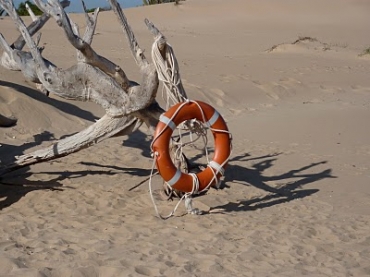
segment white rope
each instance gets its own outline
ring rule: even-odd
[[[184,90],[180,90],[179,86],[181,83],[181,78],[179,72],[179,68],[177,60],[173,52],[171,45],[167,43],[165,50],[165,61],[163,58],[159,49],[159,41],[163,38],[159,37],[152,46],[152,58],[157,71],[159,80],[163,82],[164,88],[166,92],[167,96],[165,100],[167,105],[166,109],[173,105],[187,100],[187,96]],[[170,100],[173,102],[170,106]],[[164,92],[162,91],[162,97]]]
[[[171,213],[166,216],[162,216],[159,212],[154,199],[151,186],[154,167],[158,153],[154,153],[152,170],[149,182],[149,188],[151,197],[157,216],[163,219],[167,219],[173,216],[181,202],[185,199],[185,206],[189,214],[201,214],[201,211],[192,207],[192,195],[198,194],[209,189],[215,179],[218,187],[220,181],[217,176],[219,174],[223,175],[223,168],[228,161],[230,156],[217,168],[211,167],[207,145],[208,144],[207,131],[209,129],[213,132],[222,132],[227,133],[231,136],[230,132],[226,130],[220,130],[212,128],[193,119],[179,125],[177,128],[179,135],[179,142],[173,141],[177,148],[175,152],[174,159],[179,159],[183,153],[183,147],[195,143],[200,137],[203,139],[204,149],[206,155],[207,167],[210,167],[213,173],[213,178],[203,190],[199,192],[199,179],[195,173],[188,173],[193,177],[192,191],[183,195],[180,199]],[[196,104],[199,108],[201,112],[203,122],[207,122],[204,112],[201,107],[197,102],[188,99],[186,93],[182,88],[181,83],[181,79],[177,60],[173,52],[171,45],[167,43],[165,49],[165,60],[159,49],[160,41],[164,38],[158,37],[152,47],[152,58],[157,71],[159,80],[163,83],[162,98],[166,91],[166,109],[175,104],[183,102],[177,109],[161,131],[153,140],[150,147],[153,151],[153,144],[163,133],[169,127],[168,125],[179,112],[185,104],[191,102]],[[182,138],[182,129],[188,129],[190,133],[190,142],[184,142]],[[193,139],[193,134],[197,135]],[[172,189],[166,181],[167,185]]]
[[[194,214],[198,215],[202,213],[199,209],[195,208],[192,207],[192,198],[191,196],[198,193],[199,187],[199,181],[196,175],[197,174],[190,173],[191,176],[192,174],[193,180],[193,187],[191,192],[189,193],[184,194],[180,199],[172,211],[166,216],[162,216],[159,211],[154,199],[152,187],[152,178],[156,160],[156,158],[158,154],[159,153],[155,152],[149,180],[149,190],[152,202],[157,216],[163,220],[165,220],[173,216],[178,208],[181,202],[185,199],[185,206],[188,213],[189,214]]]

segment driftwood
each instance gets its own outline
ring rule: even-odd
[[[22,50],[26,43],[22,35],[21,34],[13,44],[9,45],[6,41],[2,34],[0,34],[0,45],[3,49],[3,53],[0,59],[0,63],[4,68],[15,71],[21,71],[27,80],[35,83],[37,88],[43,92],[48,93],[43,88],[39,79],[36,73],[36,64],[34,61],[31,53]],[[27,29],[31,37],[38,32],[46,23],[51,16],[46,13],[39,17],[36,17],[33,13],[31,9],[27,8],[33,20],[33,22],[29,25]],[[60,3],[64,8],[69,6],[70,2],[67,0],[65,0]],[[49,61],[44,59],[45,64],[46,64],[50,67],[54,67],[56,66]],[[0,5],[6,5],[5,1],[0,1]],[[37,38],[37,46],[40,39],[40,34]],[[42,51],[43,47],[38,49]]]
[[[31,17],[33,21],[36,21],[38,18],[33,12],[31,8],[30,7],[26,1],[25,6],[27,11]]]
[[[18,15],[11,0],[0,0],[0,3],[14,21],[30,50],[30,54],[35,64],[32,71],[45,89],[63,98],[85,101],[93,101],[100,105],[107,112],[102,118],[86,129],[74,135],[60,140],[45,148],[17,157],[15,162],[0,169],[0,176],[17,169],[33,164],[55,159],[78,151],[110,137],[129,134],[138,128],[144,122],[153,131],[158,122],[160,114],[164,111],[155,100],[159,84],[157,68],[159,68],[158,61],[153,64],[147,60],[136,39],[119,4],[114,0],[108,0],[129,43],[130,49],[142,75],[141,85],[129,80],[122,68],[113,62],[99,55],[91,46],[99,10],[95,11],[93,18],[86,14],[87,26],[84,36],[80,37],[78,28],[70,19],[60,3],[56,0],[49,0],[45,2],[38,0],[34,1],[45,15],[53,17],[64,31],[69,42],[78,52],[77,64],[65,70],[52,66],[42,57],[42,53],[33,39],[29,30]],[[158,50],[161,57],[162,67],[168,62],[168,51],[172,51],[165,38],[153,24],[147,20],[145,22],[154,36],[153,48]],[[179,76],[178,81],[172,85],[168,93],[180,94],[186,97]],[[22,61],[17,60],[23,67]]]

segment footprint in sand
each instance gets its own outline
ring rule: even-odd
[[[358,85],[351,85],[350,87],[354,92],[361,93],[369,93],[370,91],[370,87],[366,87]]]
[[[227,100],[228,99],[228,95],[222,90],[218,88],[206,88],[187,82],[189,81],[183,80],[184,85],[188,87],[190,87],[197,90],[197,94],[201,95],[204,99],[204,101],[216,107],[227,108],[232,114],[236,115],[242,112],[244,110],[242,109],[236,109],[235,107],[235,103],[233,103]]]
[[[282,78],[278,81],[282,84],[284,84],[284,85],[293,87],[294,86],[301,86],[302,84],[302,82],[296,79],[292,78]]]
[[[252,81],[254,85],[266,93],[267,96],[275,100],[279,100],[282,96],[283,97],[290,95],[295,94],[303,85],[300,81],[293,78],[283,78],[276,82],[268,82]]]
[[[320,85],[320,90],[327,93],[333,93],[331,94],[343,92],[344,90],[342,88],[334,86],[328,86]]]
[[[15,92],[14,89],[4,86],[0,86],[1,93],[0,96],[0,102],[2,103],[9,104],[16,100]]]
[[[276,89],[276,84],[272,83],[265,83],[257,81],[252,81],[254,85],[260,89],[264,92],[265,92],[267,96],[275,100],[279,100],[281,98],[274,92]]]
[[[212,95],[216,95],[219,97],[215,97],[216,104],[221,107],[224,107],[224,103],[223,99],[225,98],[225,94],[221,89],[213,88],[209,90],[211,91],[210,92],[214,94]]]
[[[220,75],[220,80],[224,83],[228,83],[233,82],[238,80],[237,76],[233,75],[227,75],[224,74]]]
[[[224,83],[229,83],[237,81],[242,81],[249,80],[251,76],[243,74],[233,75],[229,75],[221,74],[220,76],[220,80]]]
[[[227,108],[232,114],[236,115],[240,114],[243,110],[244,108],[243,106],[243,109],[237,109],[234,107],[239,107],[235,104],[237,103],[233,103],[230,101],[226,99],[228,99],[228,95],[222,90],[217,88],[211,88],[207,90],[207,94],[212,95],[212,100],[210,100],[213,105],[213,103],[216,105],[223,108]]]
[[[183,82],[185,86],[190,87],[196,90],[198,94],[204,97],[206,102],[211,103],[212,103],[212,101],[211,97],[207,95],[204,91],[206,90],[200,86],[194,84],[187,81],[188,80],[183,79]]]

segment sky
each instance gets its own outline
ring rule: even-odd
[[[84,0],[85,4],[86,4],[87,8],[104,7],[108,7],[109,3],[105,0]],[[118,0],[122,8],[126,8],[139,6],[142,5],[143,1],[141,0]],[[70,6],[65,10],[68,12],[82,12],[82,8],[81,1],[79,0],[70,0],[71,2]],[[24,0],[14,0],[15,6],[18,7],[19,3],[24,2],[26,1]]]

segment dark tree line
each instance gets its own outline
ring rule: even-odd
[[[143,5],[151,5],[164,3],[168,3],[173,2],[177,4],[178,4],[180,0],[143,0]]]
[[[26,8],[26,3],[28,4],[31,9],[34,13],[36,15],[42,15],[43,12],[39,9],[36,5],[29,1],[25,1],[20,3],[17,9],[18,14],[21,16],[29,16],[29,14]],[[5,11],[4,9],[0,7],[0,16],[2,16],[6,15]]]

